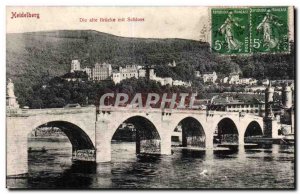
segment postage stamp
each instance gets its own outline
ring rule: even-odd
[[[251,49],[253,53],[262,52],[287,52],[289,48],[288,35],[288,7],[281,7],[271,8],[265,7],[267,8],[251,8]]]
[[[252,7],[250,8],[227,8],[211,9],[211,20],[212,32],[211,39],[212,51],[221,54],[237,54],[260,53],[288,52],[289,48],[289,38],[288,15],[288,7]]]
[[[212,51],[223,54],[236,54],[249,53],[250,49],[249,50],[250,42],[250,27],[249,23],[250,17],[248,8],[217,8],[211,10],[212,32]]]

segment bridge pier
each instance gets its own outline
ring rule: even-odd
[[[172,133],[171,133],[168,131],[161,130],[161,154],[164,155],[171,155],[171,139]]]
[[[205,136],[205,149],[213,149],[213,134],[209,133],[205,134],[206,138]]]
[[[214,137],[214,135],[215,123],[211,120],[210,116],[205,124],[203,121],[202,123],[203,129],[205,133],[205,149],[209,149],[209,150],[213,149],[214,145],[213,141]]]
[[[22,125],[22,124],[17,121],[11,120],[8,116],[7,121],[7,127],[6,134],[7,132],[6,141],[6,166],[7,176],[12,176],[23,175],[27,173],[28,173],[28,165],[27,136],[28,135],[26,130],[19,130]]]
[[[111,161],[111,140],[112,136],[110,131],[108,127],[109,127],[108,123],[104,121],[97,121],[96,124],[95,142],[96,152],[96,161],[97,163],[102,162],[107,162]]]
[[[244,145],[244,133],[241,129],[239,132],[238,139],[239,146],[240,145]]]

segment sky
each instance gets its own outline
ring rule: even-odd
[[[121,7],[123,8],[117,7],[7,7],[6,9],[7,33],[16,33],[38,31],[58,30],[67,29],[90,29],[125,37],[156,38],[178,38],[198,40],[200,39],[200,32],[204,24],[207,26],[209,19],[208,14],[210,10],[206,7]],[[123,18],[127,19],[129,17],[144,18],[144,22],[99,22],[99,17],[100,18]],[[12,18],[12,12],[23,13],[21,12],[39,13],[41,19],[31,18]],[[89,22],[89,18],[97,18],[98,22]],[[80,18],[84,18],[88,20],[88,22],[80,22]]]
[[[67,7],[63,6],[57,7],[53,6],[43,7],[36,6],[30,7],[20,7],[6,6],[6,33],[16,33],[40,31],[59,30],[94,30],[111,34],[124,37],[153,38],[177,38],[199,40],[210,42],[210,33],[209,29],[210,23],[210,7]],[[28,13],[33,14],[39,13],[39,19],[35,18],[12,18],[13,13]],[[292,8],[290,6],[290,14],[289,23],[291,33],[289,39],[293,39],[294,32]],[[99,22],[100,18],[116,19],[116,22]],[[133,18],[139,18],[144,21],[130,22],[126,21],[128,17]],[[200,33],[204,26],[208,27],[205,36]],[[90,22],[91,17],[98,20],[97,22]],[[125,22],[117,22],[121,18],[125,18]],[[86,19],[86,22],[80,21],[80,17]]]

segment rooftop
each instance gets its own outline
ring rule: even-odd
[[[212,99],[212,103],[215,104],[259,104],[264,103],[264,96],[262,95],[254,95],[242,94],[231,96],[233,95],[225,95],[219,94],[221,95],[214,96]]]

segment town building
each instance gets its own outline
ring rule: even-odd
[[[138,77],[138,67],[135,65],[126,65],[126,67],[125,68],[121,67],[119,67],[119,71],[121,76],[121,80],[133,78],[133,77],[137,79]]]
[[[165,77],[164,80],[164,84],[166,85],[168,85],[172,86],[173,84],[173,79],[170,77]]]
[[[250,78],[249,83],[249,85],[257,85],[258,80],[254,79],[255,78]]]
[[[202,78],[203,78],[203,82],[205,83],[208,82],[215,83],[215,82],[217,79],[217,75],[215,71],[211,72],[209,72],[203,73]]]
[[[228,77],[225,77],[221,79],[220,80],[221,83],[225,83],[239,85],[257,85],[257,80],[253,78],[240,78],[239,74],[237,73],[230,73]]]
[[[158,82],[162,85],[168,85],[172,86],[173,84],[173,79],[170,77],[166,77],[164,78],[160,77],[154,76],[149,79],[157,82]]]
[[[119,70],[114,70],[112,74],[112,80],[115,84],[119,83],[123,80],[133,78],[139,79],[137,78],[142,77],[146,77],[146,70],[141,67],[143,66],[131,65],[127,65],[124,67],[119,67]]]
[[[112,81],[116,84],[120,83],[121,81],[121,75],[119,71],[113,71],[112,76]]]
[[[141,69],[138,69],[138,77],[141,78],[146,78],[146,72],[147,70],[143,68],[139,68]],[[152,80],[156,77],[156,75],[154,71],[154,69],[149,69],[149,79]]]
[[[151,80],[158,82],[162,85],[166,85],[165,84],[164,78],[158,77],[155,76],[155,78],[154,76]]]
[[[79,75],[82,77],[80,72],[86,72],[87,76],[88,76],[88,80],[94,80],[98,81],[102,80],[106,80],[111,78],[112,71],[112,67],[110,64],[104,63],[102,64],[96,63],[93,68],[86,67],[81,69],[79,60],[72,60],[71,64],[71,68],[70,72],[64,75],[63,78],[68,80],[69,81],[73,81],[78,80],[76,76]]]
[[[225,111],[230,112],[239,112],[252,113],[256,115],[263,115],[265,110],[265,105],[264,101],[254,98],[248,100],[234,99],[233,97],[227,96],[226,97],[220,96],[214,96],[211,100],[211,102],[208,107],[209,110]]]
[[[173,86],[181,86],[190,87],[191,86],[191,82],[185,82],[181,80],[174,80],[173,82]]]
[[[295,80],[271,80],[271,83],[272,85],[277,84],[289,84],[289,85],[295,82],[293,81]]]
[[[269,85],[270,82],[269,79],[263,79],[262,81],[262,85],[266,85],[265,86]]]
[[[79,60],[72,60],[71,65],[71,71],[72,73],[76,71],[81,71],[80,63]]]
[[[115,84],[119,83],[123,80],[133,78],[133,77],[138,79],[139,78],[146,78],[147,70],[143,68],[138,68],[138,66],[134,65],[128,65],[124,68],[120,67],[118,71],[113,72],[112,77],[112,79]],[[155,75],[154,69],[149,69],[149,79],[157,82],[161,84],[161,85],[187,86],[185,87],[191,86],[191,83],[190,82],[186,82],[179,80],[174,80],[170,77],[159,77]]]
[[[133,78],[145,78],[149,75],[149,79],[158,82],[162,85],[187,86],[185,87],[191,86],[191,82],[186,82],[179,80],[174,80],[170,77],[166,77],[164,78],[156,76],[153,68],[148,68],[149,74],[147,76],[147,69],[142,66],[132,65],[126,65],[125,67],[121,67],[117,70],[112,70],[112,65],[105,63],[99,64],[101,63],[96,63],[93,68],[86,67],[81,69],[79,60],[72,60],[71,67],[71,71],[61,77],[64,79],[70,81],[77,81],[92,80],[97,81],[108,80],[112,80],[116,84],[120,83],[123,80]],[[177,65],[174,60],[172,66]]]
[[[112,74],[112,68],[111,64],[103,63],[102,64],[96,63],[94,67],[93,69],[92,67],[92,80],[100,81],[101,80],[106,80],[110,79],[110,78]]]
[[[142,68],[138,70],[138,77],[140,77],[143,78],[141,77],[145,78],[146,76],[146,69],[142,69]]]
[[[265,86],[247,86],[249,87],[245,87],[245,91],[247,92],[258,93],[263,92],[265,90]]]
[[[228,83],[231,84],[239,84],[239,74],[237,73],[230,73],[228,80]]]
[[[88,77],[89,80],[92,79],[92,69],[87,67],[86,67],[83,69],[81,70],[87,73],[86,74],[88,75]]]
[[[228,77],[224,77],[222,80],[221,78],[221,82],[224,83],[228,83]]]
[[[173,63],[168,63],[168,66],[171,67],[176,67],[176,63],[173,59]]]
[[[257,84],[257,80],[253,78],[243,78],[239,79],[239,84],[249,85],[253,85]]]
[[[63,79],[67,81],[87,81],[89,78],[85,71],[80,70],[80,71],[69,72],[65,74],[62,76],[60,77]]]
[[[200,78],[201,76],[201,75],[200,71],[195,71],[194,74],[196,78]]]

